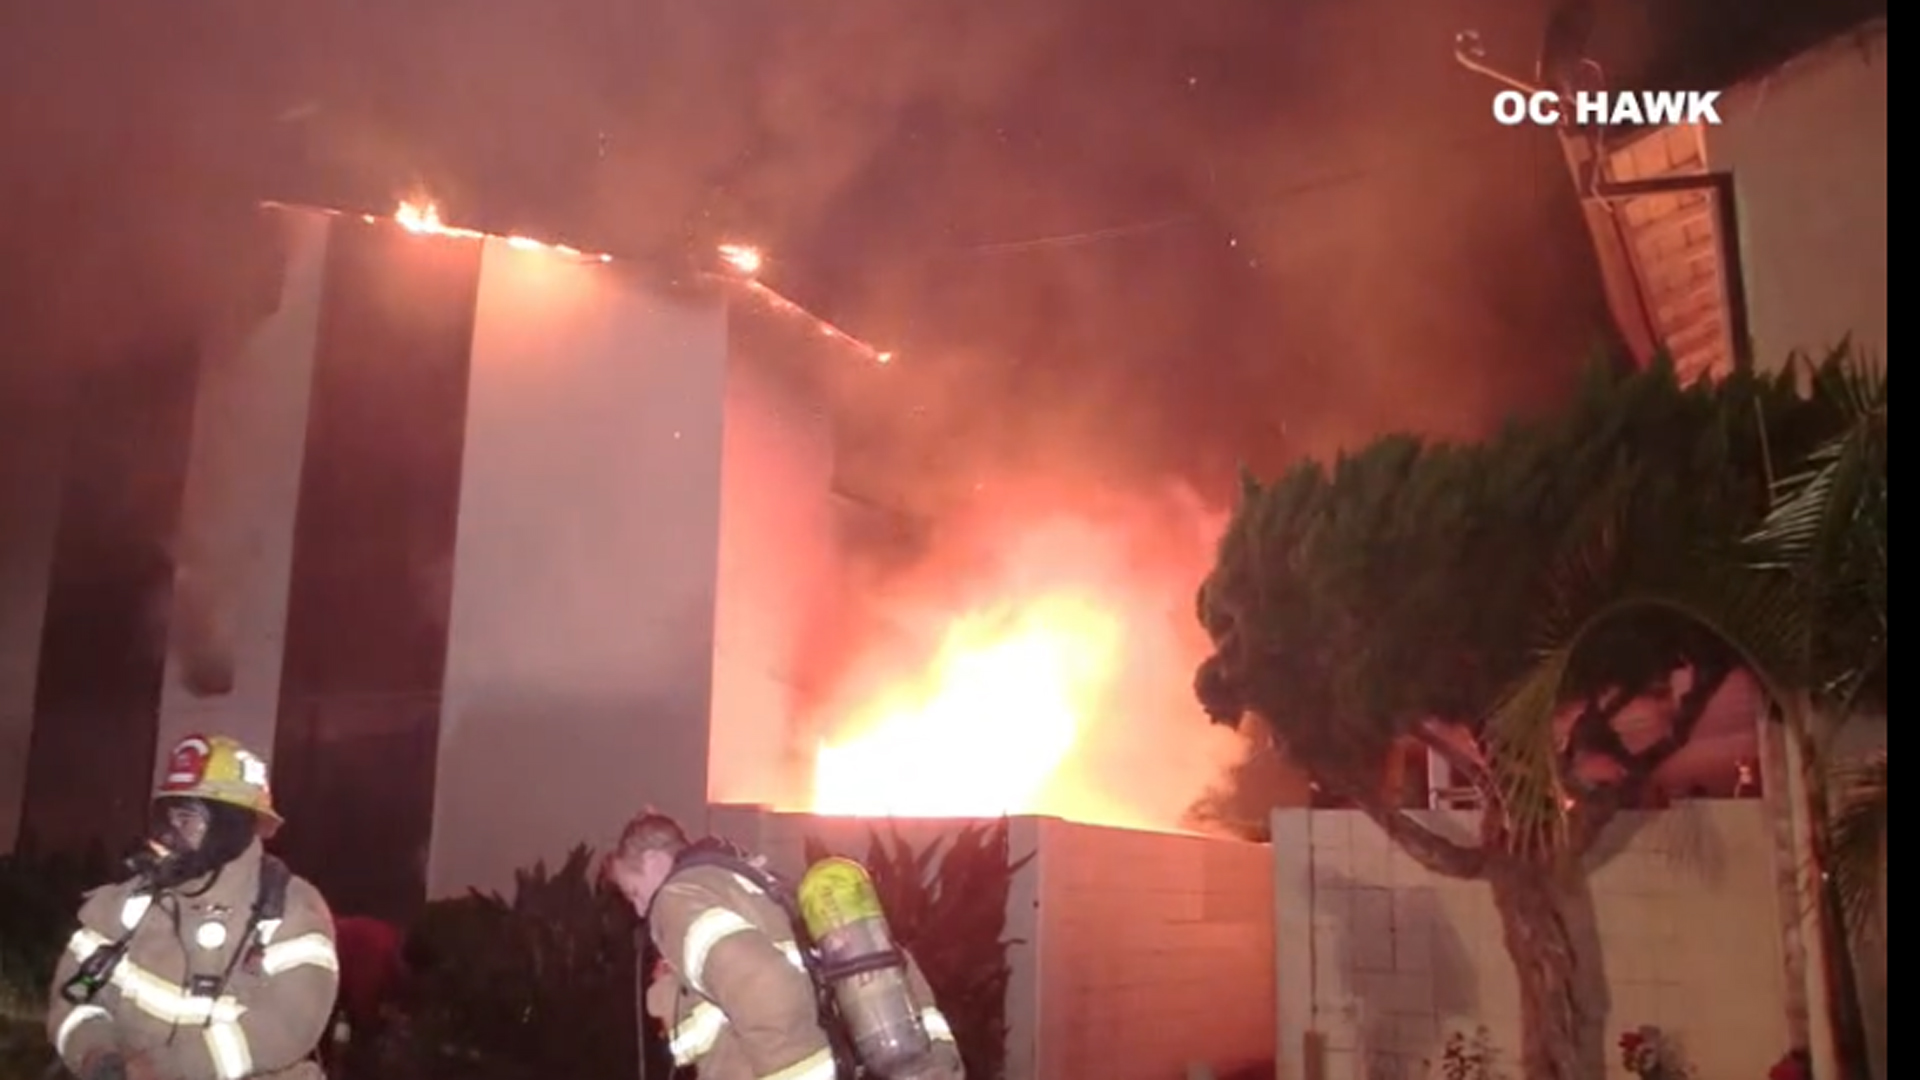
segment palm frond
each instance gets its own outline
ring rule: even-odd
[[[1560,850],[1568,836],[1566,797],[1559,769],[1554,720],[1568,672],[1581,636],[1577,631],[1564,643],[1541,654],[1535,665],[1510,687],[1486,722],[1486,748],[1498,786],[1497,803],[1489,812],[1500,813],[1517,851],[1543,853]]]
[[[1816,566],[1836,553],[1836,547],[1877,499],[1884,507],[1886,470],[1888,387],[1885,369],[1858,359],[1844,343],[1818,364],[1800,361],[1809,369],[1815,397],[1840,420],[1840,429],[1810,452],[1795,471],[1774,481],[1768,516],[1748,539],[1759,552],[1761,564],[1774,569],[1802,569]]]
[[[1885,749],[1867,756],[1844,770],[1837,779],[1835,804],[1830,826],[1829,868],[1840,896],[1846,924],[1857,936],[1877,924],[1880,899],[1884,889],[1888,807],[1887,760]]]

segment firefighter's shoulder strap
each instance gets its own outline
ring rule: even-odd
[[[140,919],[117,938],[100,946],[82,960],[76,973],[61,989],[62,996],[71,1004],[90,1003],[110,979],[144,923],[149,906],[142,908]],[[262,932],[263,927],[283,919],[292,875],[286,863],[267,853],[262,858],[256,895],[242,939],[249,942]],[[219,981],[223,989],[247,948],[236,949]],[[130,895],[152,894],[152,886],[136,879]],[[103,889],[89,891],[89,899]]]
[[[814,987],[821,1028],[826,1034],[835,1058],[838,1080],[853,1080],[860,1075],[858,1057],[846,1027],[841,1019],[830,980],[825,975],[801,914],[794,891],[781,877],[734,845],[716,838],[707,838],[690,845],[677,859],[668,880],[682,871],[702,867],[722,869],[751,883],[772,900],[789,922],[807,974]]]
[[[242,934],[240,947],[235,949],[220,977],[214,996],[223,994],[233,975],[243,961],[253,949],[264,949],[270,936],[284,917],[292,874],[285,862],[270,854],[262,854],[255,899]]]
[[[284,917],[292,873],[285,862],[270,854],[263,854],[259,874],[259,882],[255,902],[250,916],[249,930],[257,930],[263,923],[276,922]]]

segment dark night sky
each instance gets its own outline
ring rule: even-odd
[[[462,223],[556,235],[617,252],[739,235],[770,249],[774,284],[903,357],[894,412],[960,478],[1007,465],[1170,471],[1217,489],[1240,458],[1266,465],[1398,427],[1466,436],[1549,400],[1599,341],[1605,317],[1564,167],[1547,132],[1496,127],[1487,114],[1493,86],[1452,63],[1453,32],[1476,27],[1506,67],[1531,68],[1547,0],[751,0],[338,0],[307,4],[204,0],[189,4],[5,0],[0,16],[0,223],[0,308],[15,331],[11,373],[73,363],[74,343],[132,340],[220,285],[235,264],[234,222],[261,195],[381,208],[422,184]],[[1596,49],[1620,71],[1680,71],[1681,45],[1760,19],[1753,2],[1609,2]]]

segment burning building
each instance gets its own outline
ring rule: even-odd
[[[165,644],[124,702],[67,695],[65,671],[88,671],[87,636],[71,629],[90,589],[71,523],[81,499],[40,499],[40,580],[10,590],[5,619],[39,670],[10,671],[1,708],[31,700],[23,737],[22,830],[55,846],[120,837],[139,827],[157,750],[188,731],[227,731],[272,753],[286,852],[346,912],[408,915],[426,898],[510,885],[513,870],[607,835],[643,802],[793,858],[803,833],[843,837],[873,816],[961,819],[1013,814],[1014,855],[1034,853],[1010,903],[1008,935],[1034,944],[1013,956],[1014,1076],[1161,1074],[1193,1057],[1257,1061],[1273,1052],[1271,876],[1263,847],[1110,826],[1169,827],[1221,759],[1186,694],[1189,585],[1139,585],[1154,553],[1067,518],[992,533],[980,566],[941,568],[889,622],[900,645],[823,662],[858,593],[851,537],[890,515],[844,495],[836,449],[837,404],[891,377],[893,359],[810,315],[760,283],[758,251],[724,247],[706,265],[675,268],[450,226],[424,204],[384,217],[272,206],[265,211],[276,242],[269,282],[190,349],[172,509],[161,521],[146,615]],[[1165,713],[1194,749],[1187,761],[1164,741],[1087,737],[1101,713]],[[67,461],[67,473],[159,469],[163,455],[123,438],[115,455]],[[1126,1044],[1100,1034],[1182,1023],[1185,1034]],[[1178,797],[1144,795],[1170,769],[1194,780]],[[1201,984],[1234,986],[1231,1010]]]

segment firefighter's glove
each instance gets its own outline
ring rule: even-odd
[[[123,1055],[116,1051],[109,1051],[91,1055],[81,1063],[76,1073],[77,1080],[131,1080],[128,1061]]]

